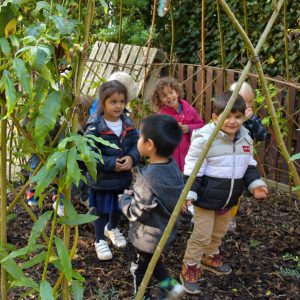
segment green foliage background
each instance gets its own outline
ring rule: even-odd
[[[174,52],[178,61],[184,63],[200,64],[201,34],[201,0],[172,0],[175,24],[175,45]],[[135,34],[135,29],[139,23],[140,32],[149,32],[150,27],[153,1],[149,0],[123,0],[123,15],[126,25],[122,28],[127,32],[123,35],[122,42],[129,43],[133,42],[140,45],[145,43],[144,35],[139,36]],[[285,60],[283,30],[283,8],[277,21],[273,27],[268,39],[259,55],[266,75],[274,76],[278,75],[285,76]],[[218,31],[216,0],[205,0],[205,63],[214,66],[221,66],[219,30]],[[233,69],[242,69],[247,62],[246,50],[243,42],[221,8],[221,15],[226,55],[226,65]],[[247,0],[247,6],[249,37],[255,46],[274,10],[273,1]],[[154,46],[169,52],[171,43],[171,28],[170,13],[162,18],[157,16],[155,21],[156,33],[153,40]],[[109,1],[113,15],[107,14],[111,27],[101,31],[97,36],[108,41],[118,41],[116,31],[119,27],[119,11],[120,0],[115,1]],[[300,64],[300,46],[299,37],[289,34],[289,58],[291,77],[299,76]],[[287,1],[287,29],[299,29],[300,7],[298,1]],[[243,1],[233,0],[226,1],[241,24],[244,25],[244,18]]]

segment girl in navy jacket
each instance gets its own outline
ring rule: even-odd
[[[112,80],[102,84],[99,90],[99,99],[96,113],[89,118],[85,134],[92,134],[118,146],[118,148],[113,148],[100,143],[96,143],[97,148],[101,151],[103,162],[99,162],[97,168],[97,180],[93,181],[91,178],[89,183],[91,190],[89,200],[89,206],[96,208],[96,213],[99,217],[95,222],[95,228],[96,238],[95,247],[97,255],[100,260],[107,260],[112,258],[112,253],[105,238],[109,238],[114,246],[122,248],[126,246],[126,241],[123,235],[117,227],[121,215],[121,211],[118,204],[118,195],[130,187],[132,180],[131,168],[138,163],[140,157],[137,148],[138,133],[134,126],[132,121],[124,112],[128,97],[127,88],[117,80]]]

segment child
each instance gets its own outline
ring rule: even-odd
[[[245,119],[246,119],[243,124],[244,127],[249,130],[249,134],[255,142],[256,141],[262,141],[266,140],[267,134],[267,129],[263,126],[259,117],[255,115],[253,111],[253,107],[255,96],[255,95],[251,86],[246,82],[244,82],[239,92],[239,93],[243,98],[246,104]],[[231,85],[230,90],[232,91],[236,88],[237,84],[238,83],[235,83]]]
[[[138,149],[142,157],[149,158],[149,165],[138,169],[136,181],[133,187],[133,196],[131,196],[132,192],[126,190],[124,194],[120,196],[120,206],[123,212],[131,222],[129,231],[129,235],[131,242],[136,250],[136,261],[132,263],[131,270],[134,277],[134,282],[135,292],[141,283],[153,254],[159,242],[183,188],[183,181],[182,176],[175,161],[170,157],[182,138],[182,131],[176,120],[170,116],[164,115],[152,115],[142,120],[141,127],[140,137],[138,141]],[[176,280],[171,278],[160,257],[153,272],[155,279],[158,279],[160,288],[160,299],[169,299],[168,296],[178,300],[184,293],[184,289]],[[168,245],[174,240],[178,225],[176,224],[168,241]]]
[[[242,126],[246,107],[243,98],[239,95],[209,151],[188,194],[185,207],[194,202],[194,228],[186,248],[180,279],[187,292],[191,294],[197,294],[201,292],[198,281],[202,274],[202,269],[206,269],[219,275],[228,274],[232,271],[230,266],[222,261],[219,255],[219,249],[221,242],[227,231],[231,216],[230,211],[233,206],[237,204],[238,199],[246,186],[256,199],[264,199],[268,191],[265,183],[260,178],[253,155],[253,144],[247,130]],[[202,150],[214,129],[232,94],[232,92],[225,92],[214,101],[212,118],[213,122],[194,132],[192,138],[191,146],[187,155],[184,170],[185,179],[189,177]]]
[[[263,126],[261,121],[259,117],[255,115],[253,111],[253,107],[255,96],[254,92],[251,86],[246,82],[244,82],[241,87],[239,93],[243,98],[246,104],[245,119],[246,119],[243,124],[244,127],[249,130],[249,134],[255,142],[262,141],[266,140],[267,136],[267,129]],[[234,232],[236,228],[236,219],[235,217],[237,213],[239,205],[240,200],[239,198],[238,204],[232,208],[231,213],[232,218],[229,226],[228,231]],[[237,87],[237,83],[231,84],[230,90],[232,91]]]
[[[125,115],[124,111],[128,98],[126,87],[118,81],[113,80],[104,83],[100,86],[98,106],[96,113],[90,117],[85,134],[92,134],[118,146],[118,149],[107,146],[101,143],[95,143],[101,151],[103,162],[99,162],[97,172],[97,181],[90,180],[90,185],[89,207],[95,207],[96,213],[99,217],[95,222],[95,231],[96,237],[95,248],[99,260],[107,260],[112,258],[112,253],[104,236],[110,239],[114,246],[122,248],[126,246],[126,241],[123,235],[117,227],[121,214],[118,202],[118,195],[130,187],[132,180],[131,168],[139,162],[140,157],[137,148],[138,135],[131,119]]]
[[[185,158],[189,148],[190,144],[190,140],[193,130],[200,128],[204,126],[204,122],[199,116],[195,109],[186,101],[182,97],[182,90],[179,84],[172,78],[163,77],[159,79],[156,85],[155,90],[153,94],[151,99],[154,105],[158,107],[159,109],[158,113],[170,115],[176,119],[180,126],[183,132],[183,137],[180,144],[175,150],[173,154],[173,158],[177,163],[181,171],[183,172]]]

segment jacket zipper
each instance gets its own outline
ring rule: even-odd
[[[236,162],[235,155],[236,155],[235,148],[235,141],[233,144],[233,169],[232,173],[231,184],[230,188],[229,195],[224,206],[221,208],[223,209],[227,206],[229,202],[232,195],[233,187],[234,187],[235,173],[235,166]]]

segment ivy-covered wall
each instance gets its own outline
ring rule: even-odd
[[[189,63],[201,63],[199,50],[201,49],[201,0],[173,0],[175,27],[175,52],[177,57],[180,62]],[[266,74],[273,76],[278,75],[285,76],[285,56],[283,32],[283,8],[260,54]],[[217,15],[216,0],[205,0],[205,63],[215,66],[221,66],[220,45],[220,40],[217,19]],[[247,63],[246,49],[242,40],[236,30],[230,22],[221,7],[221,15],[226,55],[226,65],[231,68],[240,69]],[[268,21],[274,10],[273,1],[269,0],[264,1],[258,0],[247,0],[247,7],[249,34],[250,39],[255,46],[261,35]],[[298,1],[287,1],[287,24],[289,29],[298,29],[299,34],[289,34],[289,56],[290,70],[292,77],[298,76],[300,69],[300,18],[300,7]],[[160,32],[160,39],[156,45],[163,47],[167,51],[169,50],[171,30],[169,26],[170,22],[166,17],[162,18],[158,18],[158,24],[157,28]],[[228,0],[227,3],[235,14],[240,23],[244,26],[244,16],[243,1],[239,0]]]
[[[201,39],[201,0],[171,0],[174,11],[175,27],[175,44],[174,51],[179,62],[184,63],[202,64],[200,59]],[[149,35],[153,8],[153,0],[123,0],[123,32],[121,40],[124,43],[143,45],[147,43]],[[260,54],[266,74],[273,76],[285,76],[285,57],[283,33],[283,8]],[[205,63],[214,66],[221,66],[219,30],[217,20],[216,0],[205,0]],[[226,56],[226,67],[240,69],[247,63],[246,51],[242,40],[235,29],[231,24],[226,15],[221,8],[222,29],[223,27]],[[108,1],[108,13],[95,9],[96,15],[94,29],[96,39],[118,42],[119,24],[120,0]],[[247,0],[247,6],[249,37],[255,46],[274,10],[273,0]],[[300,67],[300,44],[299,40],[300,34],[300,10],[299,1],[293,0],[287,0],[287,21],[289,29],[299,30],[297,34],[289,34],[289,59],[291,76],[295,78],[299,75]],[[163,17],[156,16],[154,37],[152,42],[154,46],[169,52],[171,40],[171,28],[170,13]],[[235,14],[240,23],[244,26],[244,12],[242,0],[227,0],[228,4]],[[99,2],[98,8],[102,7]]]

